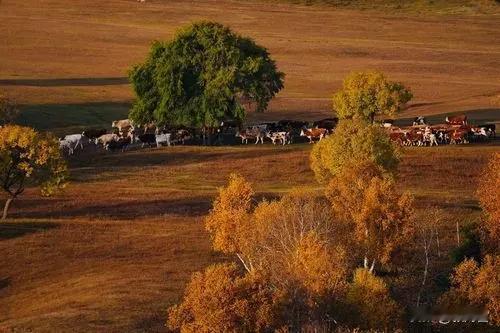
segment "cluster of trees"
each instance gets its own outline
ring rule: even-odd
[[[234,174],[226,187],[222,188],[205,223],[212,237],[214,249],[238,258],[240,266],[230,263],[214,265],[195,275],[189,284],[183,302],[170,309],[168,323],[170,328],[185,332],[256,331],[297,331],[310,328],[330,328],[337,324],[352,327],[387,329],[398,327],[401,322],[402,312],[397,302],[391,296],[391,286],[375,273],[378,267],[387,269],[398,264],[398,254],[404,245],[411,240],[415,232],[415,222],[411,195],[397,190],[395,177],[398,161],[397,151],[384,132],[372,124],[373,114],[364,112],[363,104],[356,106],[351,103],[352,108],[341,115],[342,120],[334,135],[317,145],[311,155],[311,163],[319,181],[327,184],[324,195],[297,189],[277,200],[256,202],[252,186],[243,178]]]

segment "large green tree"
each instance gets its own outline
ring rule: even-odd
[[[145,62],[134,66],[129,74],[136,96],[129,118],[139,123],[155,122],[161,124],[183,125],[199,127],[219,126],[220,121],[228,118],[242,120],[245,115],[244,104],[252,105],[256,111],[265,111],[270,100],[283,88],[284,74],[278,71],[276,65],[265,48],[256,44],[252,39],[240,36],[221,24],[203,21],[191,25],[179,31],[171,41],[153,43],[150,53]]]
[[[380,115],[392,116],[400,110],[413,96],[411,92],[401,83],[388,80],[383,73],[376,71],[367,71],[363,72],[353,72],[344,79],[342,89],[333,95],[333,107],[339,118],[344,119],[358,118],[369,121],[373,123],[375,116]]]

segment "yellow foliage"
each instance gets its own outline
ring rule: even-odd
[[[388,135],[380,126],[370,125],[360,120],[342,120],[332,135],[322,140],[313,147],[310,158],[310,162],[311,168],[315,174],[317,180],[322,183],[325,183],[340,172],[346,166],[357,163],[360,161],[371,161],[388,172],[395,172],[399,162],[399,154],[398,147],[392,143]]]
[[[181,304],[171,307],[168,314],[168,325],[170,329],[186,333],[197,332],[260,332],[273,326],[273,301],[272,291],[262,283],[266,279],[256,274],[247,274],[242,277],[234,264],[219,264],[210,266],[203,272],[194,274],[186,289],[184,298]]]
[[[500,235],[500,153],[496,152],[491,158],[486,169],[483,173],[479,183],[478,192],[477,190],[481,205],[485,211],[486,215],[483,221],[483,226],[486,232],[487,240],[492,246],[494,251],[499,251]]]
[[[393,179],[384,175],[381,169],[376,165],[367,161],[361,161],[343,169],[341,173],[334,177],[327,188],[326,195],[330,202],[334,215],[341,220],[351,224],[354,236],[365,255],[382,263],[386,263],[390,261],[392,254],[409,240],[414,232],[413,223],[412,197],[406,193],[400,194]]]
[[[254,194],[250,184],[241,176],[234,174],[230,176],[229,186],[219,189],[219,194],[214,203],[213,208],[205,220],[205,227],[212,235],[214,249],[226,253],[238,253],[242,251],[243,244],[251,234],[250,229],[250,222],[249,215],[251,207],[251,201]]]
[[[21,193],[26,185],[40,185],[42,193],[42,195],[50,195],[56,190],[64,186],[67,174],[67,169],[66,164],[60,153],[59,144],[55,138],[49,135],[41,134],[31,128],[11,125],[0,128],[0,180],[3,185],[3,190],[8,193],[11,197],[15,197]]]
[[[383,280],[375,276],[366,269],[359,268],[355,271],[353,281],[350,286],[347,295],[347,302],[354,308],[355,312],[353,320],[362,327],[372,329],[377,328],[382,329],[386,329],[397,325],[401,316],[401,311],[395,301],[391,298],[387,286]]]
[[[382,72],[374,71],[367,71],[365,72],[352,72],[344,79],[342,90],[334,94],[333,99],[333,107],[339,118],[344,119],[356,118],[365,121],[373,121],[376,115],[382,115],[393,116],[413,97],[410,91],[400,83],[388,81]]]
[[[452,288],[442,297],[441,301],[445,306],[468,305],[472,305],[485,308],[488,312],[490,321],[496,325],[500,325],[500,255],[491,256],[487,255],[484,259],[481,267],[472,259],[464,260],[455,270],[451,277],[452,283]]]

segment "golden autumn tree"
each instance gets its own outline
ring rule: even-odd
[[[214,203],[213,208],[205,220],[205,227],[211,233],[213,242],[213,248],[218,251],[228,254],[236,254],[239,259],[249,272],[252,268],[252,263],[250,259],[245,257],[245,245],[251,242],[250,238],[252,234],[251,228],[250,213],[252,202],[253,190],[250,184],[242,177],[233,173],[230,177],[228,186],[219,189],[219,194]]]
[[[485,214],[484,214],[482,226],[484,231],[487,245],[492,248],[492,250],[496,252],[500,251],[499,243],[500,245],[500,153],[494,153],[480,179],[477,192],[480,202]]]
[[[171,330],[179,330],[186,333],[209,332],[217,333],[222,332],[258,332],[269,331],[273,326],[277,318],[273,312],[275,305],[273,293],[269,287],[262,283],[265,279],[253,272],[243,275],[234,264],[219,264],[210,266],[203,272],[194,274],[186,289],[184,298],[181,304],[169,308],[168,325]]]
[[[357,119],[351,120],[342,120],[337,127],[334,133],[327,138],[320,141],[313,147],[310,158],[311,168],[315,174],[317,180],[322,183],[327,183],[332,177],[336,175],[347,165],[355,162],[368,160],[381,167],[388,172],[395,172],[399,162],[399,155],[398,148],[391,141],[384,129],[379,126],[368,124],[361,120]]]
[[[365,71],[363,72],[351,72],[344,80],[343,85],[341,90],[334,94],[333,99],[333,108],[337,115],[341,119],[349,119],[356,118],[373,123],[376,115],[394,116],[403,106],[412,99],[413,95],[404,85],[398,82],[389,81],[384,74],[378,71]]]
[[[352,234],[357,243],[357,247],[364,257],[364,267],[373,270],[376,262],[384,264],[389,262],[393,254],[410,239],[414,231],[412,215],[412,197],[406,193],[399,193],[393,179],[383,172],[382,168],[370,161],[358,161],[358,163],[349,165],[333,178],[327,188],[326,195],[331,204],[334,215],[351,226]]]
[[[382,329],[386,331],[390,328],[396,327],[401,318],[402,312],[399,306],[391,297],[386,283],[380,278],[375,276],[368,269],[360,268],[355,271],[353,280],[349,287],[346,298],[348,305],[349,303],[354,311],[351,314],[353,322],[363,328],[376,329]]]
[[[474,259],[467,259],[455,268],[454,272],[451,277],[452,287],[448,292],[444,294],[440,301],[443,306],[450,308],[456,307],[471,306],[482,308],[487,311],[491,324],[500,326],[500,255],[486,255],[481,266]]]
[[[7,196],[3,212],[2,219],[6,219],[10,203],[25,191],[26,186],[39,186],[41,190],[42,195],[47,196],[51,195],[56,190],[64,186],[66,181],[67,171],[66,163],[61,155],[58,140],[47,134],[42,134],[37,132],[31,128],[12,125],[10,125],[0,128],[0,183],[4,192]]]

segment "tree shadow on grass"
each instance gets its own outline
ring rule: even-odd
[[[11,239],[24,236],[25,235],[43,231],[48,230],[59,227],[59,223],[45,222],[41,223],[37,222],[29,223],[18,223],[14,222],[4,223],[0,222],[0,240],[4,240]]]

